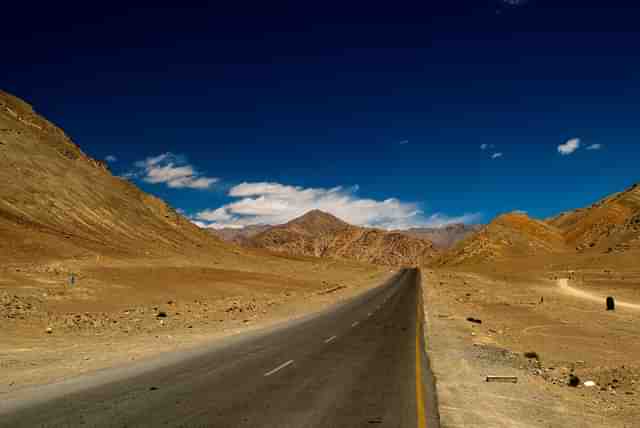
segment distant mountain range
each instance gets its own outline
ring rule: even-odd
[[[414,228],[396,231],[415,238],[430,240],[437,249],[447,249],[452,247],[458,242],[468,236],[480,230],[484,226],[480,225],[467,225],[460,223],[437,228]]]
[[[245,246],[266,249],[271,251],[297,255],[353,260],[377,264],[396,266],[413,266],[426,264],[439,254],[430,240],[414,237],[408,233],[353,226],[330,214],[318,210],[314,210],[283,225],[254,227],[246,231],[235,229],[211,230],[218,236]]]

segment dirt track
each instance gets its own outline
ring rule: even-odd
[[[597,302],[604,303],[606,298],[605,296],[599,296],[595,294],[584,291],[577,288],[569,285],[569,279],[565,278],[557,279],[557,284],[563,292],[575,297],[592,301]],[[616,307],[640,311],[640,304],[631,303],[622,301],[616,300]]]

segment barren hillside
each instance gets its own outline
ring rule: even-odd
[[[228,227],[219,229],[209,229],[210,232],[216,236],[227,242],[231,242],[240,245],[248,245],[250,238],[268,229],[273,226],[267,225],[251,225],[240,228],[232,228]]]
[[[447,249],[452,247],[457,243],[466,237],[480,230],[483,226],[479,225],[467,225],[460,223],[437,228],[414,228],[397,231],[412,237],[420,239],[425,239],[431,241],[437,249]]]
[[[385,265],[415,265],[422,264],[434,257],[437,252],[430,241],[411,237],[399,232],[389,232],[381,230],[353,226],[331,215],[318,210],[314,210],[284,225],[276,226],[254,236],[250,241],[253,246],[290,254],[303,255],[336,259],[347,259]]]
[[[569,245],[579,252],[589,251],[600,252],[621,252],[631,249],[640,249],[640,185],[636,184],[626,190],[607,197],[586,208],[565,212],[547,221],[547,223],[556,227],[561,230],[564,237]]]
[[[466,238],[445,254],[439,259],[438,264],[447,265],[455,265],[463,263],[478,263],[515,257],[533,256],[566,251],[566,246],[561,232],[556,228],[541,221],[533,219],[522,213],[510,213],[498,217],[478,232]]]
[[[34,112],[30,105],[4,92],[0,93],[0,206],[0,260],[9,260],[27,257],[64,258],[99,253],[105,253],[153,256],[193,250],[203,246],[219,246],[219,240],[201,230],[161,200],[140,191],[137,187],[125,180],[112,175],[105,164],[88,156],[61,130]]]

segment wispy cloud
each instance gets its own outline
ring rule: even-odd
[[[557,149],[560,154],[564,156],[570,155],[580,148],[581,144],[581,140],[577,138],[574,138],[569,140],[565,143],[558,146]]]
[[[597,144],[592,144],[587,147],[586,149],[589,150],[599,150],[603,148],[603,145],[601,144],[595,143]]]
[[[494,144],[490,144],[484,143],[480,145],[481,150],[487,150],[493,148],[495,148],[495,146]]]
[[[117,162],[118,159],[117,158],[115,155],[108,155],[105,157],[105,161],[112,163]]]
[[[135,169],[124,175],[125,178],[136,178],[141,179],[146,182],[156,184],[163,183],[172,188],[181,188],[204,189],[210,188],[213,184],[219,181],[219,179],[205,176],[196,170],[192,165],[188,164],[184,157],[168,152],[166,153],[144,159],[135,163]]]
[[[402,140],[397,143],[400,145],[404,145],[409,144],[409,140]]]
[[[501,152],[495,152],[497,153],[493,153],[491,157],[493,159],[497,159],[503,157],[503,153]]]
[[[218,208],[197,212],[192,219],[202,227],[216,228],[245,226],[259,224],[283,224],[313,209],[318,209],[332,214],[352,224],[387,229],[400,229],[412,227],[442,226],[453,223],[468,223],[480,219],[479,214],[467,214],[457,217],[451,217],[438,213],[426,215],[417,204],[401,201],[395,198],[380,200],[362,198],[357,195],[358,187],[306,188],[269,182],[240,183],[229,190],[229,196],[237,200]]]

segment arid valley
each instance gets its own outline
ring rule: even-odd
[[[283,225],[227,230],[203,229],[158,198],[144,193],[128,180],[112,175],[106,163],[90,158],[57,127],[14,96],[0,92],[0,368],[0,399],[16,398],[35,387],[194,348],[219,338],[256,330],[311,314],[375,288],[404,267],[420,267],[425,319],[425,344],[435,378],[441,426],[544,427],[592,426],[633,427],[640,421],[640,188],[637,184],[585,207],[540,221],[518,211],[500,216],[486,225],[391,231],[351,225],[323,211],[312,211]],[[517,384],[486,383],[488,375],[516,376]],[[606,310],[605,297],[615,297],[615,311]]]

